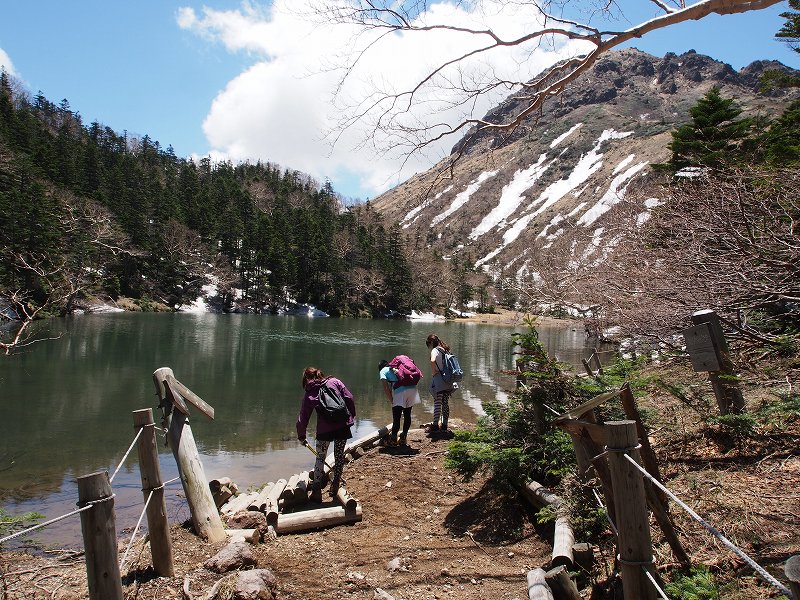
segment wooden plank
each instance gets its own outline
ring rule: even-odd
[[[166,378],[163,382],[166,402],[171,403],[176,410],[185,416],[189,416],[189,411],[188,407],[181,396],[174,390],[169,381]]]
[[[621,392],[618,390],[616,391],[612,391],[601,394],[571,410],[556,417],[553,421],[553,423],[558,423],[565,420],[572,419],[578,419],[586,413],[601,405],[612,398],[616,397]]]
[[[215,412],[213,407],[204,401],[187,387],[175,378],[172,373],[166,375],[166,383],[171,386],[173,392],[177,391],[180,396],[195,407],[208,418],[213,420]]]
[[[686,329],[682,332],[693,369],[697,372],[708,371],[719,371],[721,367],[720,362],[713,341],[710,325],[707,323],[702,323]]]

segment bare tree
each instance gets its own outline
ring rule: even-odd
[[[793,318],[788,309],[800,302],[800,201],[800,175],[793,169],[766,172],[748,169],[739,169],[720,174],[710,173],[692,180],[668,180],[661,189],[662,204],[653,210],[651,219],[638,230],[627,228],[630,234],[598,272],[604,283],[600,286],[607,309],[613,312],[615,322],[623,323],[631,332],[663,338],[687,325],[690,314],[701,309],[712,309],[745,332],[769,344],[772,340],[762,329],[770,329],[769,319]],[[762,321],[761,334],[749,329],[748,317],[757,314]]]
[[[508,134],[542,111],[546,101],[559,94],[610,50],[653,31],[691,20],[699,20],[711,14],[727,15],[765,9],[781,0],[702,0],[687,4],[686,0],[650,0],[657,16],[621,30],[605,30],[593,25],[592,21],[607,23],[626,18],[617,2],[526,0],[481,0],[453,2],[457,7],[468,6],[476,13],[496,11],[509,7],[525,13],[532,24],[529,31],[509,33],[481,22],[474,27],[457,23],[437,22],[437,15],[425,0],[398,2],[391,0],[318,0],[312,4],[313,16],[326,22],[354,26],[361,34],[335,65],[343,71],[340,89],[344,91],[346,79],[358,77],[358,68],[381,43],[403,36],[438,33],[470,41],[457,47],[468,50],[449,54],[439,45],[439,53],[430,57],[429,69],[404,89],[394,89],[392,77],[376,74],[363,84],[361,97],[342,99],[347,104],[338,131],[368,124],[365,143],[380,144],[382,149],[399,151],[406,156],[430,149],[445,139],[468,134],[473,137],[486,133]],[[489,118],[477,112],[481,99],[499,91],[514,93],[522,108],[511,113],[496,111]],[[529,77],[523,65],[536,61],[538,50],[564,48],[569,45],[562,55],[567,57]],[[491,66],[490,57],[497,53],[510,53],[507,57],[519,67],[517,78],[501,75]],[[461,144],[445,163],[443,173],[457,161],[466,144]],[[568,15],[589,15],[585,22],[579,22]],[[424,119],[420,116],[423,112],[434,116]]]

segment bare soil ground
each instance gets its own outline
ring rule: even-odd
[[[515,498],[503,500],[489,490],[483,477],[465,483],[442,465],[448,441],[415,429],[409,435],[411,450],[403,453],[375,447],[345,468],[346,488],[362,502],[363,522],[318,531],[280,536],[254,548],[259,568],[270,568],[278,579],[277,597],[291,600],[324,598],[373,599],[378,587],[397,599],[527,599],[526,571],[549,564],[552,530],[538,525],[531,509]],[[785,414],[761,420],[753,434],[739,442],[717,426],[707,424],[702,415],[714,412],[713,396],[705,376],[678,362],[651,366],[647,393],[637,400],[651,428],[651,438],[666,485],[689,506],[780,580],[785,559],[800,552],[800,414]],[[221,576],[204,569],[202,564],[223,546],[199,540],[184,524],[173,526],[175,578],[153,577],[148,546],[139,542],[123,578],[125,599],[181,598],[185,578],[195,598],[201,598]],[[0,598],[71,599],[88,597],[83,557],[66,551],[34,556],[3,551],[0,555]],[[673,503],[669,510],[693,565],[707,565],[717,578],[719,599],[734,600],[777,598],[780,593],[757,578],[745,563]],[[795,367],[768,371],[742,369],[743,393],[751,411],[800,385],[800,370]],[[613,571],[613,541],[609,533],[593,541],[598,565],[592,579],[581,581],[583,598],[621,598]],[[656,565],[667,580],[677,564],[654,521],[652,530]],[[687,395],[682,401],[656,381],[682,385]],[[120,539],[120,553],[128,541]]]

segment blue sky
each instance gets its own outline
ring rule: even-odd
[[[256,2],[147,0],[123,2],[105,0],[4,2],[0,24],[0,62],[34,94],[40,90],[54,103],[66,98],[87,124],[95,120],[117,131],[149,136],[166,147],[171,144],[178,156],[205,155],[236,160],[258,158],[309,173],[319,181],[330,179],[335,189],[347,197],[369,198],[427,167],[450,149],[453,138],[439,148],[439,154],[418,156],[402,165],[397,155],[380,159],[377,148],[363,144],[358,131],[347,130],[333,149],[323,135],[341,110],[329,97],[335,78],[324,68],[329,58],[350,40],[351,32],[335,33],[273,11],[270,4]],[[631,45],[661,57],[666,51],[681,53],[691,48],[740,68],[757,59],[774,59],[800,69],[800,56],[772,38],[783,22],[778,13],[789,10],[786,2],[762,11],[722,17],[712,16],[652,33]],[[414,67],[424,61],[406,47],[402,52],[388,47],[386,55],[376,54],[365,67],[381,74],[383,85],[407,85],[418,72]],[[649,18],[652,5],[641,0],[630,20]]]

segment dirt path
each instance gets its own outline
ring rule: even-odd
[[[530,513],[517,503],[502,504],[483,488],[485,481],[482,477],[466,483],[442,466],[448,439],[430,437],[420,428],[409,433],[410,451],[391,451],[376,447],[346,467],[344,475],[349,492],[362,502],[363,522],[319,531],[282,536],[254,547],[259,568],[270,568],[278,579],[278,598],[289,599],[345,598],[372,599],[378,587],[397,599],[510,599],[528,597],[525,575],[529,569],[547,564],[551,549],[536,533]],[[173,526],[174,578],[154,578],[149,570],[150,558],[148,546],[141,546],[123,575],[125,599],[181,598],[184,579],[188,574],[192,593],[199,598],[221,577],[202,568],[203,562],[218,551],[224,544],[206,544],[182,526]],[[4,597],[11,599],[34,598],[70,599],[87,597],[83,557],[66,554],[56,559],[2,553],[0,559]],[[120,540],[120,553],[125,550],[127,535]]]

